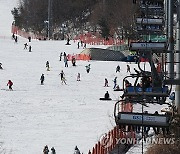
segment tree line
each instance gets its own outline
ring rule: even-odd
[[[14,17],[15,24],[20,28],[28,32],[29,31],[33,32],[37,34],[42,34],[46,35],[47,29],[47,21],[49,22],[52,34],[58,33],[62,32],[63,27],[66,33],[72,33],[74,32],[79,33],[83,31],[83,30],[97,32],[95,31],[99,31],[103,38],[113,37],[115,33],[118,37],[125,38],[130,38],[134,36],[134,27],[135,29],[134,16],[138,8],[137,4],[134,4],[132,0],[19,0],[19,5],[11,11]]]

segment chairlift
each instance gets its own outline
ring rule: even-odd
[[[116,117],[115,118],[116,124],[121,126],[124,125],[140,126],[144,125],[142,126],[155,127],[169,127],[170,123],[170,116],[168,115],[160,115],[160,114],[158,115],[146,113],[137,113],[131,112],[133,113],[125,112],[118,112],[118,114],[114,116]]]

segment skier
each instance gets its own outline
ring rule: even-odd
[[[4,69],[2,67],[2,63],[0,63],[0,69]]]
[[[27,49],[28,44],[26,42],[24,45],[24,49]]]
[[[14,90],[12,88],[13,82],[10,80],[8,80],[7,86],[9,86],[9,90]]]
[[[76,60],[74,56],[72,58],[72,66],[76,66]]]
[[[74,154],[81,154],[80,151],[76,145],[75,149]]]
[[[68,60],[67,56],[65,57],[64,58],[65,67],[68,67]]]
[[[29,35],[28,39],[30,43],[31,41],[31,37]]]
[[[91,151],[89,150],[88,154],[91,154]]]
[[[83,47],[83,41],[81,39],[81,47]]]
[[[52,150],[51,154],[56,154],[55,148],[53,146],[51,149],[51,152]]]
[[[86,43],[84,43],[84,48],[86,48]]]
[[[42,86],[44,84],[44,80],[45,78],[43,73],[40,78],[41,84]]]
[[[64,52],[63,57],[64,55],[64,60],[66,57],[66,52]]]
[[[69,41],[70,43],[70,38],[68,36],[67,41],[68,42],[64,45],[70,45]]]
[[[127,64],[127,73],[130,72],[131,74],[130,68],[129,64],[128,66]]]
[[[113,89],[115,89],[117,84],[117,77],[115,77],[113,81],[114,82],[114,86]]]
[[[33,51],[32,50],[32,48],[30,44],[29,46],[29,52]]]
[[[80,44],[79,40],[77,44],[79,50],[80,45],[78,44]]]
[[[105,83],[104,87],[108,87],[108,81],[106,77],[105,79]]]
[[[15,34],[13,32],[12,37],[12,39],[15,39]]]
[[[78,73],[77,77],[77,81],[80,81],[80,73]]]
[[[60,61],[61,61],[63,53],[61,51],[59,58],[60,56]]]
[[[18,41],[18,37],[16,35],[14,41],[15,39],[15,43],[19,42]]]
[[[87,73],[89,73],[90,69],[90,65],[89,63],[86,67],[85,65]]]
[[[44,154],[48,154],[49,152],[48,146],[46,145],[43,150],[43,152]]]
[[[65,73],[64,75],[63,69],[59,75],[61,76],[61,80],[62,84],[65,83],[66,85]]]
[[[50,71],[49,61],[47,61],[46,64],[47,71]]]
[[[116,68],[116,73],[119,72],[120,72],[120,68],[119,64]]]

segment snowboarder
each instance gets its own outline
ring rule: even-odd
[[[120,72],[120,68],[119,64],[116,68],[116,73],[119,72]]]
[[[45,78],[43,73],[40,78],[41,84],[42,86],[44,84],[44,80]]]
[[[2,67],[2,63],[0,63],[0,69],[4,69]]]
[[[60,56],[60,61],[61,61],[63,53],[61,51],[59,58]]]
[[[27,49],[28,44],[26,42],[24,45],[24,49]]]
[[[131,74],[130,68],[129,64],[128,66],[127,64],[127,73],[130,72]]]
[[[105,99],[109,99],[110,95],[109,97],[109,94],[107,90],[104,96]]]
[[[89,63],[86,67],[85,65],[87,73],[91,72],[90,71],[90,65]]]
[[[61,80],[62,84],[65,83],[66,85],[65,73],[64,75],[63,69],[59,75],[61,76]]]
[[[104,87],[108,87],[108,81],[106,77],[105,79],[105,83]]]
[[[43,150],[43,152],[44,154],[48,154],[49,152],[48,146],[46,145]]]
[[[72,58],[72,66],[76,66],[76,60],[74,56]]]
[[[55,148],[53,146],[51,149],[51,152],[52,150],[51,154],[56,154]]]
[[[80,151],[76,145],[75,149],[74,154],[81,154]]]
[[[115,89],[117,84],[117,77],[115,77],[113,81],[114,82],[114,86],[113,89]]]
[[[47,61],[46,64],[47,71],[50,71],[49,61]]]
[[[9,86],[9,90],[14,90],[12,88],[13,82],[10,80],[8,80],[7,86]]]
[[[32,50],[32,48],[30,44],[29,46],[29,52],[33,51]]]

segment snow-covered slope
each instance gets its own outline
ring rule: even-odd
[[[114,104],[118,98],[122,93],[113,91],[113,80],[116,75],[118,78],[118,83],[122,88],[122,79],[127,75],[126,70],[126,63],[117,62],[83,61],[77,61],[77,66],[73,67],[69,61],[69,68],[64,68],[64,62],[59,60],[59,56],[60,52],[73,53],[79,53],[84,49],[77,49],[77,44],[72,42],[70,46],[66,46],[64,41],[39,41],[33,40],[31,44],[33,49],[31,53],[23,49],[27,39],[19,38],[17,45],[10,37],[10,30],[12,21],[12,17],[10,11],[15,5],[17,1],[9,0],[0,0],[0,17],[3,21],[0,25],[0,36],[7,36],[5,37],[0,37],[0,61],[3,65],[4,70],[0,70],[0,152],[3,151],[7,153],[18,154],[41,154],[44,146],[47,145],[50,147],[54,146],[57,152],[61,154],[72,154],[76,144],[82,152],[86,153],[98,141],[102,134],[106,133],[115,126],[113,115]],[[67,80],[67,85],[61,85],[59,74],[63,69]],[[103,97],[107,89],[113,101],[99,101],[99,97]],[[6,91],[7,87],[6,84],[10,78],[14,83],[13,87],[14,91]],[[40,86],[40,77],[43,72],[45,75],[45,84]],[[89,74],[86,73],[84,65],[91,64],[91,69]],[[110,87],[103,87],[105,77],[109,80]],[[46,71],[45,64],[47,60],[50,62],[50,71]],[[121,66],[121,73],[115,73],[115,69],[118,64]],[[81,75],[81,81],[77,83],[76,79],[78,71]],[[160,107],[156,105],[152,105],[152,112]],[[136,105],[134,108],[136,111],[141,110],[140,106]],[[137,67],[135,64],[131,64],[131,67]]]
[[[13,16],[11,14],[11,10],[15,7],[17,6],[18,2],[18,0],[0,0],[0,37],[10,37],[11,35],[11,28],[10,28],[12,24],[13,20]]]

